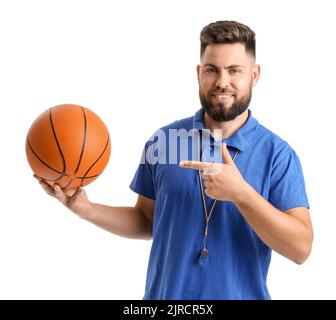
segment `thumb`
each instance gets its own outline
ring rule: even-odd
[[[225,143],[223,143],[222,146],[222,157],[225,165],[226,164],[234,164],[234,163],[229,152]]]
[[[88,201],[88,199],[85,190],[84,191],[83,187],[79,187],[72,195],[69,200],[69,205],[70,207],[75,204],[84,201]]]
[[[78,198],[83,198],[87,199],[87,196],[85,191],[83,187],[82,186],[78,188],[72,196],[71,198],[73,199]]]

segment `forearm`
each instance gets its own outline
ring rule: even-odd
[[[279,210],[266,200],[249,185],[246,182],[246,186],[242,190],[242,191],[234,202],[240,212],[262,241],[268,246],[280,254],[288,258],[297,263],[301,263],[306,259],[309,254],[311,244],[310,233],[306,225],[298,219],[286,213]]]
[[[146,217],[137,207],[114,207],[95,203],[91,203],[87,214],[80,216],[84,219],[98,226],[99,227],[119,236],[135,239],[140,239],[149,240],[152,236],[152,229],[150,221]]]

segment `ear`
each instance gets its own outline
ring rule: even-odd
[[[253,85],[254,86],[256,85],[259,79],[260,75],[260,65],[256,64],[253,67],[252,71],[252,75]]]
[[[196,70],[197,68],[196,72],[197,70],[197,75],[198,83],[200,83],[200,72],[201,66],[199,65],[198,64]]]

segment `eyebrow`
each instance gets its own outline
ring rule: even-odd
[[[245,68],[247,67],[240,65],[236,64],[232,64],[234,65],[231,65],[223,68],[226,70],[228,69],[239,68]],[[221,68],[213,64],[208,63],[202,66],[205,67],[212,67],[216,69],[220,69]]]

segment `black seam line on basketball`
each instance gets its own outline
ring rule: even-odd
[[[89,179],[98,177],[102,172],[101,172],[96,175],[90,176],[84,176],[86,177],[78,176],[71,178],[73,179]],[[60,178],[54,179],[49,179],[41,177],[43,180],[50,181],[56,181],[62,178],[63,177],[68,177],[70,176],[66,174],[62,174]]]
[[[63,166],[63,175],[66,171],[66,164],[64,156],[58,141],[55,130],[53,122],[52,113],[52,111],[53,107],[49,109],[49,117],[50,123],[54,137],[56,143],[59,150],[60,154],[62,158]]]
[[[108,137],[107,142],[101,154],[100,155],[87,170],[82,178],[81,184],[81,186],[85,178],[94,165],[98,162],[105,152],[110,140],[109,134]]]
[[[82,111],[84,118],[84,127],[83,140],[82,147],[78,163],[74,173],[75,175],[78,172],[82,159],[86,143],[86,137],[87,125],[87,121],[85,111],[83,107],[80,107]]]
[[[27,139],[26,141],[30,149],[35,156],[40,162],[51,170],[59,174],[61,174],[61,177],[57,178],[55,181],[61,179],[64,175],[64,172],[59,171],[56,169],[52,167],[43,161],[34,150],[31,145],[28,138]],[[55,180],[48,180],[50,181],[54,181]]]
[[[95,178],[99,176],[100,174],[100,173],[97,175],[86,177],[75,177],[70,180],[64,187],[61,187],[64,189],[68,187],[73,181],[73,180],[77,179],[81,179],[82,181],[81,180],[81,185],[79,186],[82,186],[82,183],[84,179]],[[51,180],[46,180],[49,181]]]
[[[99,173],[99,174],[91,176],[81,177],[75,177],[71,180],[78,179],[82,179],[82,180],[94,178],[98,177],[101,173]],[[54,182],[59,180],[63,177],[65,177],[69,176],[65,174],[65,175],[62,174],[59,178],[55,179],[49,179],[41,177],[40,178],[46,181]]]

